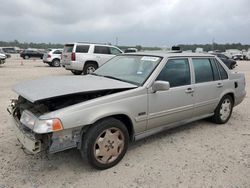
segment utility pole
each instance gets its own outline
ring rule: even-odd
[[[214,38],[212,38],[212,51],[214,51]]]
[[[118,46],[118,37],[116,37],[116,46]]]

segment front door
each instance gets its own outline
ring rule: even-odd
[[[188,58],[179,58],[177,59],[172,59],[168,60],[161,72],[158,76],[156,80],[168,81],[170,84],[170,89],[166,91],[159,91],[153,94],[149,88],[148,98],[149,104],[148,102],[149,107],[148,116],[148,124],[147,129],[157,128],[161,126],[170,125],[172,123],[183,121],[193,118],[193,113],[194,99],[193,95],[194,91],[194,87],[191,83],[191,79],[190,66]]]

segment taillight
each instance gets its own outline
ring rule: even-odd
[[[47,57],[50,58],[51,58],[51,55],[49,53]]]
[[[76,57],[74,52],[72,52],[71,57],[71,61],[75,61]]]

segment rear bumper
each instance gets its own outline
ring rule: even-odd
[[[84,63],[75,61],[72,62],[71,60],[70,62],[66,64],[62,64],[64,65],[66,70],[75,70],[82,71],[84,66]]]
[[[43,62],[46,63],[51,63],[53,61],[49,59],[43,59]]]

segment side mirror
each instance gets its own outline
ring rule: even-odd
[[[154,93],[158,91],[164,91],[169,90],[170,86],[169,82],[165,81],[155,81],[152,86],[152,90]]]

